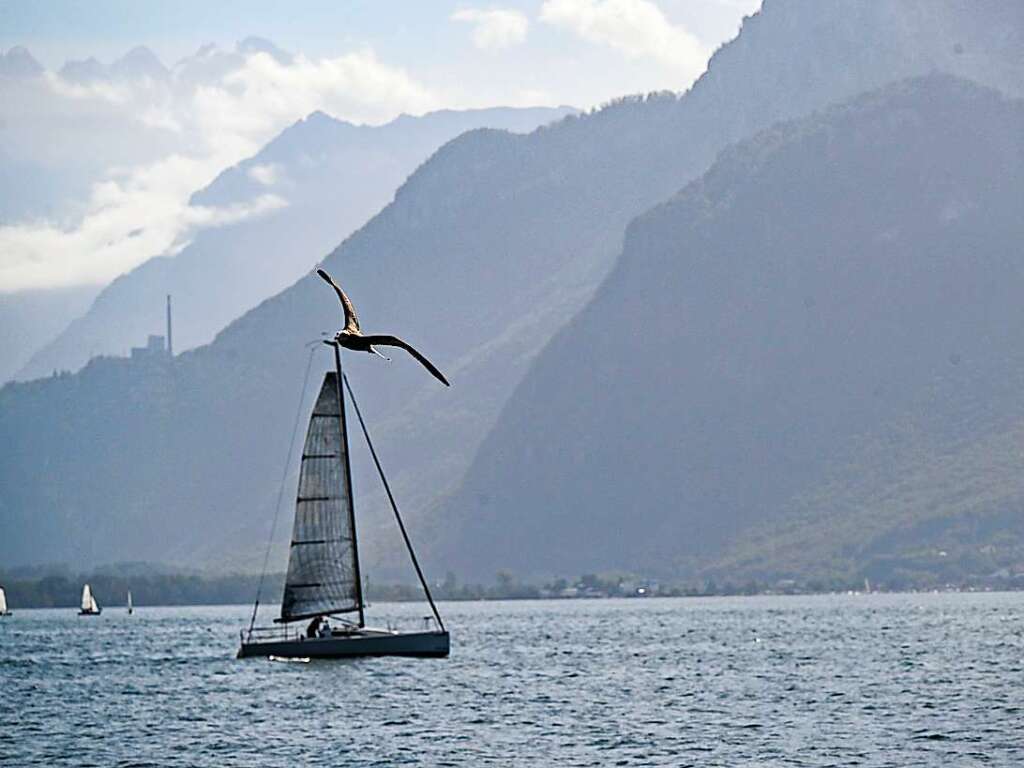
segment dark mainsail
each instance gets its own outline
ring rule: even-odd
[[[351,487],[342,401],[337,372],[331,371],[326,374],[310,420],[301,460],[295,516],[287,573],[279,621],[291,621],[332,613],[361,611],[361,588],[355,537]]]

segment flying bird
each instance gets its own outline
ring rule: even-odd
[[[334,341],[324,343],[336,343],[346,349],[371,353],[389,359],[375,349],[373,345],[399,347],[408,352],[436,378],[446,386],[450,386],[449,382],[441,372],[424,356],[409,344],[396,336],[383,334],[364,335],[361,331],[357,314],[350,299],[325,270],[318,268],[316,273],[334,289],[342,305],[344,313],[344,327],[334,336]]]

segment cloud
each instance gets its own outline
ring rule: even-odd
[[[338,57],[314,60],[298,54],[288,65],[263,52],[247,56],[244,66],[226,75],[218,87],[198,87],[196,97],[198,116],[203,123],[205,136],[216,137],[218,131],[228,131],[231,135],[257,138],[261,143],[284,126],[319,109],[338,117],[357,122],[384,122],[401,112],[422,113],[440,105],[438,98],[430,89],[416,81],[402,69],[383,64],[369,48]]]
[[[70,99],[88,100],[95,99],[118,105],[127,103],[130,99],[131,95],[130,89],[123,85],[107,81],[78,82],[72,79],[67,79],[51,72],[46,72],[44,75],[46,84],[56,95]]]
[[[179,155],[174,155],[144,168],[134,170],[121,178],[111,178],[94,185],[87,212],[74,226],[66,228],[44,221],[0,227],[0,288],[7,292],[43,287],[56,287],[105,281],[137,265],[140,260],[172,250],[199,228],[228,224],[264,214],[286,205],[286,201],[274,195],[262,195],[247,203],[220,208],[187,205],[193,178],[211,172],[202,162]]]
[[[681,78],[680,87],[687,85],[681,79],[693,80],[705,69],[709,53],[708,48],[683,27],[671,24],[658,6],[648,0],[545,0],[540,10],[540,20],[546,23],[573,31],[580,37],[590,42],[609,46],[632,58],[651,58],[674,70]]]
[[[519,89],[510,96],[508,100],[509,106],[526,107],[546,106],[547,107],[556,107],[560,105],[558,100],[555,95],[548,91],[541,89]]]
[[[468,8],[454,12],[450,17],[453,21],[470,23],[474,26],[471,36],[474,45],[480,50],[499,50],[523,43],[527,37],[528,21],[525,15],[515,10],[501,9],[482,9]]]
[[[278,181],[281,168],[277,164],[270,163],[268,164],[255,165],[248,169],[247,175],[255,181],[265,186],[272,186]]]
[[[155,256],[174,251],[199,229],[264,214],[287,203],[280,198],[266,194],[230,209],[213,209],[187,205],[192,193],[210,183],[218,172],[252,155],[282,129],[318,109],[354,122],[384,122],[401,112],[420,113],[440,106],[440,98],[401,69],[381,62],[371,49],[362,49],[335,58],[275,57],[262,50],[238,57],[233,68],[211,80],[123,83],[96,82],[83,87],[51,74],[45,80],[57,114],[74,104],[85,105],[92,113],[114,115],[122,131],[140,146],[153,145],[150,158],[107,169],[92,187],[87,199],[78,202],[64,219],[26,221],[0,226],[0,292],[105,282]],[[274,183],[276,168],[252,168],[252,177],[267,186]]]
[[[744,16],[752,14],[761,8],[763,0],[712,0],[713,3],[725,8],[741,12]]]

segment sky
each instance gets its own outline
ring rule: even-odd
[[[662,90],[683,91],[702,73],[713,50],[736,34],[743,17],[758,9],[761,0],[530,0],[495,3],[313,0],[291,4],[248,0],[145,2],[134,0],[0,0],[0,54],[23,45],[47,71],[35,78],[0,76],[0,179],[7,204],[0,210],[0,294],[81,284],[103,284],[149,258],[178,251],[199,228],[258,215],[288,201],[263,200],[244,210],[219,211],[188,206],[188,197],[222,170],[253,154],[282,129],[316,109],[352,122],[383,123],[402,113],[419,114],[436,109],[493,106],[571,105],[585,110],[622,95]],[[164,79],[139,66],[110,67],[136,45],[149,48],[170,72]],[[97,58],[101,66],[86,77],[61,70],[67,61]],[[236,47],[252,35],[276,45]]]

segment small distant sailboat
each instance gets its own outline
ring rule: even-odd
[[[433,614],[428,620],[434,624],[419,631],[402,632],[367,627],[364,618],[365,601],[359,559],[352,494],[344,393],[347,382],[342,375],[339,345],[333,343],[335,370],[327,371],[310,417],[300,467],[293,531],[280,615],[274,622],[282,627],[254,627],[259,601],[257,597],[248,631],[242,630],[238,658],[260,656],[276,660],[368,656],[444,657],[449,654],[450,640],[430,592],[354,399],[353,405],[393,509],[410,556]],[[293,622],[310,622],[303,632],[288,629]],[[355,620],[342,620],[339,615],[355,613]]]
[[[127,593],[127,611],[128,615],[133,615],[133,609],[132,594],[130,590]]]
[[[6,598],[6,594],[4,588],[0,586],[0,617],[4,617],[12,615],[12,612],[9,610]]]
[[[90,585],[86,583],[83,588],[81,602],[81,607],[79,613],[80,616],[100,615],[102,610],[92,593]]]

